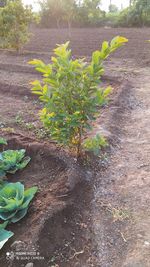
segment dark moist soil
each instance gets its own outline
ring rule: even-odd
[[[92,135],[96,133],[102,133],[108,138],[110,145],[109,149],[103,152],[100,158],[89,157],[77,163],[73,154],[52,142],[48,140],[37,115],[41,105],[35,96],[31,95],[29,82],[41,78],[27,62],[32,58],[41,58],[47,63],[56,43],[61,43],[68,40],[68,31],[63,29],[59,30],[33,29],[32,41],[26,46],[24,54],[18,55],[9,51],[0,50],[0,134],[8,139],[8,147],[14,149],[25,148],[27,153],[32,159],[30,163],[26,169],[8,177],[10,181],[22,181],[26,187],[37,185],[39,190],[30,207],[28,214],[22,221],[9,227],[15,234],[0,252],[0,266],[24,267],[28,263],[34,263],[34,266],[55,267],[149,267],[149,255],[141,245],[141,236],[138,241],[135,237],[139,234],[145,236],[144,243],[148,247],[148,234],[149,210],[146,210],[146,202],[144,195],[148,196],[148,188],[141,189],[144,193],[142,199],[138,187],[134,187],[134,193],[132,198],[132,181],[133,171],[141,179],[138,172],[133,168],[141,152],[135,149],[141,123],[145,127],[144,120],[148,123],[144,116],[144,107],[148,107],[148,72],[147,67],[150,63],[150,52],[149,43],[144,41],[149,39],[149,29],[72,29],[71,44],[74,56],[87,56],[88,61],[92,51],[99,48],[100,43],[104,40],[109,40],[116,35],[121,35],[129,38],[129,44],[115,53],[105,64],[106,72],[102,80],[103,87],[111,83],[113,89],[109,104],[100,111],[101,115],[96,121]],[[136,219],[135,225],[131,219],[119,217],[117,211],[126,209]],[[30,257],[19,256],[19,260],[6,258],[6,253],[12,251],[16,255],[17,251],[24,252]],[[35,250],[40,259],[33,258],[31,253]],[[32,123],[35,128],[29,129],[26,123]],[[127,143],[134,156],[130,156],[126,143]],[[134,138],[133,145],[130,145],[129,138]],[[147,91],[142,89],[142,83],[146,85]],[[142,160],[146,156],[143,151]],[[139,119],[134,115],[139,113]],[[128,179],[128,185],[124,182]],[[143,223],[146,227],[144,232]],[[142,202],[145,206],[141,208]],[[141,213],[137,213],[141,209]]]
[[[22,241],[21,249],[26,249],[27,251],[31,251],[33,246],[38,249],[37,241],[41,245],[40,238],[44,243],[43,234],[39,237],[40,233],[44,227],[46,231],[44,230],[46,237],[50,235],[44,225],[57,214],[62,213],[62,210],[67,210],[68,206],[72,206],[73,196],[72,191],[76,186],[77,183],[82,183],[84,181],[87,171],[83,165],[77,164],[73,157],[69,159],[65,152],[54,146],[47,143],[39,143],[35,140],[20,134],[13,133],[5,135],[8,141],[8,148],[13,149],[26,148],[26,154],[31,157],[31,161],[26,169],[17,173],[14,175],[9,175],[7,180],[14,182],[20,181],[24,183],[25,187],[38,186],[39,190],[29,210],[28,214],[23,221],[9,227],[15,234],[15,235],[2,251],[0,261],[0,266],[9,266],[9,261],[6,261],[6,252],[11,251],[16,251],[18,248],[18,243],[13,243],[16,241]],[[43,244],[45,248],[43,251],[43,245],[39,250],[41,254],[45,257],[47,256],[46,244]],[[14,262],[12,266],[21,266],[19,261]],[[54,229],[57,223],[53,224],[53,233],[55,232]],[[45,258],[45,265],[47,262],[47,258]],[[51,245],[54,246],[54,240]],[[24,260],[25,263],[29,262]],[[48,249],[51,253],[50,248]],[[60,223],[59,219],[58,223]]]

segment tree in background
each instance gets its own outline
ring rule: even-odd
[[[1,47],[13,48],[18,51],[19,51],[28,40],[30,35],[28,30],[30,22],[32,21],[33,16],[32,12],[31,7],[24,7],[21,1],[22,0],[17,0],[15,1],[8,1],[8,2],[5,7],[1,8],[0,11],[0,26],[1,24],[0,31],[0,36],[1,44],[0,42]]]
[[[133,0],[130,0],[129,3],[130,8],[131,7]]]
[[[145,22],[149,20],[150,22],[150,0],[135,0],[134,3],[134,9],[136,14],[138,14],[139,24],[141,25],[145,25]]]
[[[119,16],[118,20],[118,24],[122,26],[139,26],[150,25],[150,0],[132,0],[130,3],[130,7],[127,8],[122,11]]]
[[[63,13],[63,9],[62,0],[47,0],[43,1],[40,1],[39,3],[41,7],[41,21],[44,26],[50,27],[51,22],[52,24],[56,23],[58,29],[59,27],[60,29],[60,21]]]
[[[112,13],[117,13],[119,11],[117,6],[113,4],[109,5],[109,12]]]
[[[75,0],[63,0],[63,11],[64,15],[63,16],[64,20],[66,20],[68,25],[69,33],[72,25],[72,22],[75,18],[76,14],[76,10],[77,6]]]
[[[101,11],[100,6],[101,1],[99,0],[85,0],[81,1],[71,0],[40,0],[41,12],[41,25],[48,27],[52,27],[57,26],[59,29],[60,25],[60,21],[61,21],[61,25],[67,25],[69,29],[71,28],[72,24],[73,21],[75,25],[85,26],[92,25],[96,25],[103,16],[104,18],[104,12]]]
[[[101,1],[99,0],[40,0],[41,8],[41,25],[45,27],[60,27],[60,21],[61,23],[61,27],[68,26],[69,30],[73,26],[87,27],[90,26],[101,26],[105,25],[114,26],[137,26],[150,25],[150,0],[129,0],[129,7],[119,11],[117,6],[113,4],[113,0],[110,0],[109,12],[102,11],[100,7]]]
[[[84,5],[87,12],[88,22],[93,25],[93,24],[96,25],[102,15],[100,8],[101,0],[84,0],[83,3],[83,7]]]

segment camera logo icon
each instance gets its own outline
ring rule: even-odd
[[[6,259],[9,260],[14,260],[15,256],[14,252],[12,251],[10,252],[6,252]]]

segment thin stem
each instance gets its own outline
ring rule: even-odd
[[[81,155],[81,144],[82,132],[82,128],[80,128],[82,127],[78,128],[78,135],[79,135],[78,139],[77,152],[77,157],[78,159]]]

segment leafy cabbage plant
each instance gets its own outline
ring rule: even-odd
[[[26,214],[28,209],[29,204],[33,198],[38,189],[37,187],[33,187],[26,190],[24,190],[24,186],[22,183],[18,182],[16,183],[4,183],[4,185],[0,190],[0,219],[5,221],[9,221],[10,224],[10,222],[15,223],[22,219]]]
[[[7,174],[5,173],[10,173],[14,174],[17,170],[20,170],[26,167],[30,160],[30,157],[25,157],[25,150],[23,149],[19,150],[7,150],[0,153],[0,176],[1,178],[5,176]]]
[[[0,220],[5,222],[1,224],[0,225],[0,250],[8,240],[10,238],[14,235],[13,232],[9,231],[5,229],[8,223],[13,223],[17,222],[25,216],[28,210],[28,207],[30,203],[38,189],[37,187],[33,187],[26,190],[24,190],[24,185],[19,182],[15,183],[10,183],[4,180],[0,180]],[[26,150],[23,149],[19,150],[8,150],[1,152],[0,153],[0,177],[4,177],[7,173],[14,173],[18,170],[23,169],[27,165],[30,160],[30,157],[25,157],[25,151]],[[7,141],[4,138],[0,137],[0,145],[7,145]]]

